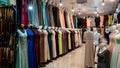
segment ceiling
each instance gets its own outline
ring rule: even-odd
[[[72,10],[72,6],[73,6],[74,12],[73,13],[78,15],[79,11],[81,14],[79,15],[85,15],[83,16],[88,15],[95,15],[96,8],[98,12],[100,14],[108,14],[114,12],[118,4],[119,0],[104,0],[105,5],[103,6],[102,4],[103,0],[87,0],[87,3],[81,4],[76,2],[78,1],[74,0],[61,0],[62,4],[63,2],[63,6],[61,7],[64,7],[68,9],[70,12]],[[60,0],[50,0],[55,2],[58,3],[60,2]]]

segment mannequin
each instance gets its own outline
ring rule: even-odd
[[[105,33],[104,35],[106,40],[107,40],[107,44],[109,44],[110,40],[109,42],[110,39],[109,38],[110,33],[111,33],[108,28],[106,28]]]
[[[36,68],[37,67],[36,64],[37,66],[36,61],[36,55],[35,57],[36,54],[35,52],[35,48],[34,45],[35,47],[34,43],[34,39],[35,33],[31,30],[32,26],[32,24],[30,24],[29,23],[28,28],[26,28],[26,31],[28,36],[27,37],[27,41],[28,53],[29,67],[30,68]]]
[[[98,63],[97,68],[110,68],[110,64],[109,53],[109,49],[108,51],[107,47],[105,47],[106,44],[105,43],[101,43],[99,48],[98,51],[97,55],[98,57]]]
[[[111,60],[112,52],[115,44],[115,40],[114,42],[115,38],[116,34],[117,36],[116,26],[114,24],[111,28],[111,34],[109,35],[110,39],[110,41],[108,49],[110,52],[110,58]]]
[[[16,58],[16,68],[22,68],[20,67],[25,68],[29,68],[28,65],[28,57],[27,54],[28,56],[27,51],[27,44],[26,46],[27,42],[27,33],[25,29],[24,30],[24,25],[22,23],[20,27],[17,31],[18,33],[18,44]]]
[[[98,33],[97,28],[94,28],[94,44],[96,47],[99,43],[100,35],[100,33]]]
[[[112,68],[117,68],[117,65],[119,67],[118,63],[119,64],[120,64],[119,62],[120,60],[119,59],[120,49],[120,45],[119,47],[120,43],[120,34],[117,34],[115,37],[115,44],[112,52],[111,65],[110,63],[111,67]]]
[[[94,40],[94,34],[89,27],[88,29],[85,33],[84,38],[86,43],[85,46],[85,67],[87,68],[91,67],[89,68],[94,68],[94,57],[95,59],[94,54],[95,49],[94,48],[94,44],[92,43]]]

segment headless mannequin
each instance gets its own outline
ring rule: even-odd
[[[99,34],[96,28],[94,28],[94,44],[96,47],[99,43],[100,35],[100,32]]]
[[[108,47],[108,49],[110,52],[110,59],[111,59],[113,48],[115,44],[115,43],[114,39],[117,34],[116,26],[114,24],[111,28],[111,33],[109,37],[110,37],[110,43]]]

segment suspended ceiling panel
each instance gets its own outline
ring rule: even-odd
[[[83,4],[77,3],[77,0],[61,0],[62,1],[63,5],[63,7],[67,8],[70,12],[72,9],[72,5],[74,10],[75,10],[74,13],[77,14],[78,14],[80,10],[82,16],[83,15],[94,15],[95,13],[94,14],[95,10],[95,6],[99,14],[108,14],[114,12],[118,4],[119,0],[104,0],[105,5],[103,7],[102,4],[103,0],[85,0],[88,2],[86,3],[81,3]],[[61,1],[59,0],[50,0],[55,2],[58,3]]]

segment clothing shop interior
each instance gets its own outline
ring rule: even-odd
[[[120,68],[120,1],[118,0],[0,0],[0,68]]]

